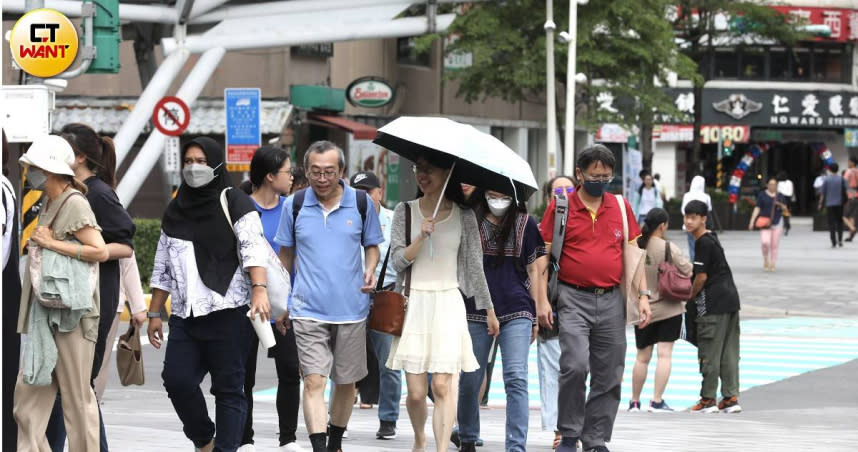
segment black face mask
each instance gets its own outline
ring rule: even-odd
[[[596,197],[601,197],[606,190],[609,184],[608,182],[598,181],[587,181],[585,179],[583,185],[584,190],[591,196]]]

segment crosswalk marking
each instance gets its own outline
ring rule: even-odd
[[[740,368],[740,390],[771,383],[807,372],[840,364],[858,358],[858,319],[812,318],[744,319],[741,323]],[[699,398],[701,378],[698,370],[697,349],[684,341],[677,341],[674,347],[671,376],[663,398],[675,408],[680,409],[692,404]],[[633,330],[627,329],[627,350],[621,400],[621,407],[628,403],[631,395],[632,371],[636,355]],[[537,409],[540,405],[536,344],[530,348],[528,363],[528,382],[530,407]],[[501,352],[499,352],[495,364],[489,396],[489,406],[505,406]],[[647,405],[653,391],[653,381],[658,355],[654,353],[650,363],[647,381],[641,393],[642,405]],[[255,392],[254,399],[261,401],[275,401],[276,387]],[[407,388],[403,383],[403,397]]]

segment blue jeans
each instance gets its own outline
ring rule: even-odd
[[[170,327],[162,376],[164,386],[177,414],[183,425],[183,431],[196,447],[203,447],[215,438],[214,450],[220,452],[233,452],[240,446],[247,412],[247,402],[244,392],[246,362],[253,332],[252,327],[246,316],[247,306],[217,311],[204,316],[184,319],[174,315],[169,320]],[[205,400],[200,386],[206,373],[211,375],[211,393],[215,396],[216,410],[216,425],[209,417]]]
[[[392,335],[372,330],[369,330],[371,344],[377,358],[379,373],[379,387],[378,416],[380,421],[391,422],[397,422],[399,415],[401,394],[402,390],[401,371],[388,369],[386,365],[393,339]]]
[[[503,376],[507,401],[506,412],[506,431],[505,450],[517,452],[526,450],[529,412],[528,385],[528,354],[533,324],[529,319],[521,318],[504,323],[501,327],[498,339],[503,365]],[[468,322],[474,353],[480,366],[477,371],[462,373],[460,380],[458,407],[459,435],[461,442],[476,443],[480,433],[478,393],[481,385],[493,339],[488,333],[486,323],[476,322]]]
[[[542,429],[545,431],[557,431],[558,393],[560,350],[559,340],[556,338],[543,341],[539,341],[537,350],[538,364],[538,371],[540,388]]]

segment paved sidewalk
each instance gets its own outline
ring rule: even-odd
[[[858,360],[826,362],[825,354],[840,354],[836,349],[858,343],[858,328],[840,328],[842,344],[814,340],[820,333],[833,334],[826,322],[854,322],[858,315],[858,243],[847,244],[843,249],[830,250],[827,233],[811,233],[809,222],[799,220],[790,235],[782,239],[777,274],[763,273],[758,233],[729,231],[721,237],[742,298],[744,319],[783,318],[779,322],[753,323],[756,333],[786,338],[778,343],[756,346],[760,350],[747,350],[770,358],[763,373],[795,376],[796,360],[783,358],[791,353],[783,344],[808,339],[811,345],[794,344],[812,353],[818,346],[818,360],[828,367],[777,381],[760,381],[759,385],[742,392],[740,400],[745,412],[734,415],[698,415],[684,412],[661,414],[619,412],[611,446],[611,451],[717,451],[732,450],[755,451],[800,450],[853,451],[858,441]],[[118,452],[194,450],[182,433],[181,426],[160,382],[163,352],[145,345],[146,385],[121,388],[113,371],[102,407],[111,448]],[[373,439],[377,426],[377,411],[355,409],[349,428],[351,438],[344,443],[344,451],[410,451],[412,435],[405,407],[401,408],[398,439],[384,442]],[[253,409],[258,451],[276,451],[276,411],[273,403],[261,397]],[[481,411],[485,452],[503,451],[505,412],[498,406]],[[540,431],[539,410],[531,410],[528,451],[549,451],[553,433]],[[260,391],[277,385],[272,363],[261,354],[256,389]],[[298,433],[300,444],[310,447],[301,415]],[[671,232],[671,239],[685,249],[685,235]],[[684,384],[678,367],[676,378],[667,386]],[[214,413],[213,397],[207,396],[210,412]],[[828,318],[802,320],[808,314]],[[767,325],[776,325],[777,331],[766,331]],[[210,383],[204,380],[203,389],[207,394]],[[431,438],[431,418],[426,431]],[[648,400],[649,392],[645,388],[644,399]],[[746,330],[749,340],[753,330]],[[678,409],[688,404],[677,403]]]

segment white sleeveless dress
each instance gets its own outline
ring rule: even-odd
[[[404,370],[409,373],[445,373],[456,374],[462,371],[470,372],[479,368],[473,349],[466,318],[466,310],[457,279],[457,260],[462,228],[460,208],[454,206],[448,217],[437,223],[431,238],[425,241],[412,265],[411,289],[401,337],[394,339],[386,366],[394,370]],[[423,217],[417,202],[410,200],[412,240],[420,234]]]

